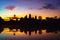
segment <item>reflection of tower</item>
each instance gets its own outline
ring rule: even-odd
[[[13,34],[15,37],[15,32],[18,30],[14,29],[13,30]]]
[[[27,34],[27,31],[24,31],[25,34]]]
[[[31,36],[31,31],[29,31],[29,36]]]
[[[31,14],[29,14],[29,18],[31,18]]]
[[[15,32],[13,34],[15,37]]]
[[[35,30],[35,34],[37,34],[37,30]]]
[[[39,30],[39,34],[42,34],[42,30]]]

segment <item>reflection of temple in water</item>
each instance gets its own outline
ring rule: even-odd
[[[20,29],[18,30],[15,29],[11,30],[8,28],[4,28],[2,32],[13,32],[14,37],[16,34],[16,32],[19,32],[17,31],[21,32]],[[42,32],[47,32],[43,30],[35,30],[34,33],[37,34],[42,34]],[[27,36],[28,33],[30,36],[33,31],[23,31]]]
[[[3,33],[10,33],[15,36],[19,33],[19,34],[23,34],[23,33],[30,36],[33,34],[45,34],[49,32],[53,32],[57,33],[57,31],[45,30],[47,29],[44,30],[40,29],[42,30],[37,30],[31,31],[33,30],[29,31],[26,30],[22,32],[21,31],[20,29],[15,30],[17,29],[13,29],[11,30],[8,28],[2,28],[4,29],[0,29],[0,34]]]

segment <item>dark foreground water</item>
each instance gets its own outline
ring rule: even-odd
[[[38,31],[40,30],[35,31],[28,33],[30,32],[25,33],[27,32],[20,32],[19,28],[17,32],[15,29],[14,29],[10,31],[8,28],[4,28],[3,32],[0,33],[0,40],[60,40],[60,32],[59,31],[55,32],[48,32],[47,34],[46,30],[44,30]],[[40,33],[41,32],[43,33]]]

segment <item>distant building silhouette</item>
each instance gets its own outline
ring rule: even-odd
[[[29,18],[31,18],[31,14],[29,14]]]
[[[42,20],[42,17],[40,16],[37,18],[40,20]]]
[[[27,15],[23,18],[27,19]]]
[[[37,16],[35,16],[35,19],[37,19]]]
[[[21,18],[19,18],[14,14],[14,16],[12,17],[6,17],[9,18],[11,20],[17,20]]]
[[[57,19],[57,16],[54,16],[55,19]]]
[[[16,19],[17,18],[15,14],[14,15],[13,19]]]

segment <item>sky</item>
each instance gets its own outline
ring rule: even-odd
[[[60,0],[0,0],[0,16],[2,17],[6,17],[13,16],[15,13],[17,16],[24,17],[25,15],[32,14],[32,16],[36,16],[34,15],[38,16],[42,16],[43,18],[48,17],[52,17],[56,16],[60,17]]]

